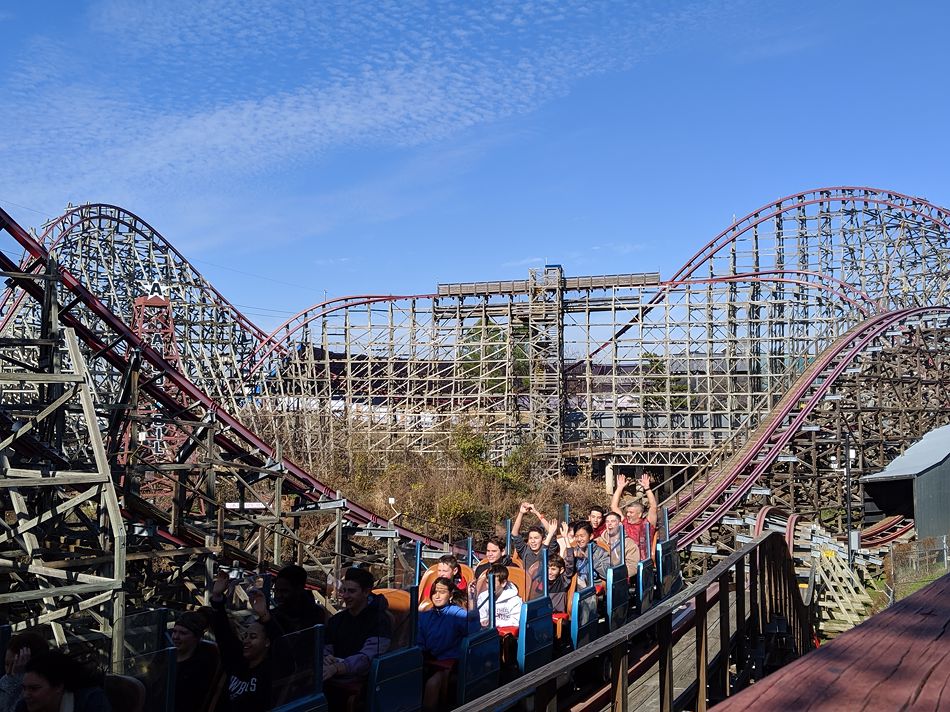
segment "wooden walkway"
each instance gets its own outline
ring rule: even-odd
[[[675,700],[696,682],[696,640],[695,631],[688,631],[673,647],[673,695]],[[634,682],[631,682],[628,697],[628,709],[633,710],[660,710],[659,664],[655,662],[651,668]],[[707,648],[710,661],[719,653],[720,644],[719,608],[717,604],[707,614]],[[730,611],[730,630],[734,635],[736,628],[736,609],[734,596],[732,592]]]
[[[714,712],[825,711],[943,710],[950,709],[950,574],[937,581],[863,623],[716,706]]]
[[[660,710],[659,667],[657,662],[649,663],[649,651],[644,651],[644,657],[638,662],[632,660],[631,669],[637,679],[631,681],[628,693],[628,710]],[[674,700],[696,682],[696,663],[695,630],[689,630],[673,647]],[[707,646],[710,661],[720,652],[719,605],[714,603],[707,612]],[[589,712],[594,709],[600,712],[609,712],[609,686],[605,686],[592,695],[587,701],[567,707],[573,712]],[[735,593],[730,591],[730,630],[735,634],[736,618]],[[747,607],[748,611],[748,592],[746,592]],[[684,611],[677,618],[688,613]]]

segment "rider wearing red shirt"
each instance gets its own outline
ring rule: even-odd
[[[638,545],[641,560],[652,558],[652,544],[647,541],[646,527],[645,523],[649,523],[651,533],[656,532],[658,507],[656,498],[650,486],[650,476],[647,472],[640,477],[640,484],[644,490],[648,503],[648,508],[644,507],[642,500],[638,498],[627,502],[622,511],[620,505],[620,500],[628,481],[624,475],[618,475],[616,487],[611,502],[611,511],[615,512],[621,516],[626,535]]]

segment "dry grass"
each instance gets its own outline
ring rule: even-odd
[[[496,523],[514,515],[522,501],[530,501],[549,516],[559,515],[564,502],[570,503],[573,512],[588,512],[590,505],[608,503],[602,483],[583,477],[537,480],[532,471],[535,449],[530,443],[510,453],[503,465],[493,464],[488,460],[486,439],[469,429],[460,427],[453,435],[452,443],[445,454],[438,456],[406,452],[396,458],[390,453],[386,462],[372,452],[355,453],[351,458],[334,458],[338,464],[328,476],[329,484],[362,505],[379,513],[392,513],[388,498],[396,497],[395,507],[402,515],[400,523],[436,538],[458,541],[471,533],[479,544]]]

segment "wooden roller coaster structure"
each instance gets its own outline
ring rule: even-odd
[[[528,280],[441,285],[429,295],[348,297],[317,305],[269,335],[243,316],[147,223],[115,205],[73,207],[34,236],[0,210],[0,230],[25,251],[19,263],[0,253],[8,288],[0,300],[0,489],[5,515],[0,540],[0,603],[15,629],[48,622],[60,639],[70,630],[112,637],[112,657],[121,656],[124,613],[161,602],[179,608],[201,603],[216,562],[255,568],[295,560],[331,582],[346,559],[364,556],[393,569],[400,556],[394,537],[445,550],[449,545],[344,498],[319,477],[329,460],[350,448],[377,447],[381,455],[407,447],[438,457],[453,422],[474,422],[486,430],[496,459],[529,439],[539,444],[541,474],[576,472],[583,476],[643,465],[660,473],[672,531],[689,554],[689,574],[698,576],[742,547],[750,516],[768,504],[841,533],[846,507],[861,521],[861,487],[844,488],[842,464],[858,442],[853,479],[887,462],[930,429],[947,422],[948,311],[943,305],[948,273],[948,214],[923,200],[887,191],[846,186],[785,197],[741,219],[709,243],[669,281],[651,273],[567,278],[558,266],[530,274]],[[877,548],[913,529],[911,522],[890,520],[867,529],[864,542]]]

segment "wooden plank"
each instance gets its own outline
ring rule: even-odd
[[[77,385],[67,389],[56,399],[47,405],[37,414],[28,418],[10,435],[0,443],[0,450],[5,449],[16,440],[24,436],[31,431],[41,422],[67,402],[76,394]]]
[[[42,373],[10,372],[0,372],[0,382],[37,383],[80,383],[84,381],[83,377],[79,375],[62,373],[58,374]]]
[[[223,551],[219,545],[212,547],[196,547],[171,549],[167,550],[126,553],[126,561],[132,561],[166,558],[174,558],[186,556],[207,554],[218,555]],[[106,556],[90,557],[83,556],[73,559],[67,559],[58,561],[44,562],[45,566],[51,569],[66,569],[80,567],[90,567],[97,566],[114,561],[114,555],[110,554]]]
[[[0,488],[23,488],[47,486],[58,486],[82,484],[104,484],[109,482],[109,475],[97,473],[71,473],[67,474],[58,474],[48,477],[20,477],[0,479]]]
[[[49,578],[86,583],[105,584],[112,583],[112,579],[87,573],[65,571],[61,569],[46,566],[44,562],[36,563],[36,558],[30,563],[21,564],[9,559],[0,559],[0,567],[8,571],[15,571],[19,573],[30,573]],[[55,586],[51,586],[51,590],[55,590]]]
[[[719,649],[725,653],[724,657],[720,658],[720,663],[717,669],[716,679],[713,684],[716,689],[717,694],[724,698],[729,696],[730,692],[729,663],[729,642],[731,638],[730,621],[736,620],[731,615],[729,590],[730,582],[729,572],[727,571],[719,576],[719,604],[720,640]]]
[[[118,581],[109,581],[101,584],[83,584],[60,586],[37,590],[27,591],[18,591],[0,594],[0,604],[7,604],[15,602],[21,602],[45,598],[52,596],[60,597],[67,596],[82,596],[86,594],[110,591],[121,588],[122,583]]]
[[[25,631],[37,626],[55,622],[64,618],[75,615],[77,611],[81,611],[97,607],[110,602],[114,594],[111,590],[90,598],[85,598],[77,602],[71,602],[68,606],[50,611],[16,623],[12,627],[15,632]]]
[[[627,647],[619,646],[612,651],[611,660],[611,712],[627,712],[628,708],[629,680]]]
[[[14,527],[4,533],[0,534],[0,545],[22,535],[37,525],[63,514],[73,507],[78,506],[98,493],[98,488],[94,487],[74,496],[65,502],[58,502],[39,516],[26,520],[21,521]]]
[[[701,591],[695,599],[695,639],[694,643],[696,654],[697,697],[695,707],[695,712],[706,712],[707,706],[707,679],[708,657],[707,602],[707,591]]]
[[[853,710],[940,709],[940,700],[945,704],[950,683],[950,640],[945,632],[948,618],[947,603],[950,598],[950,574],[882,612],[868,619],[864,623],[795,661],[717,706],[717,712],[737,712],[788,709],[816,711]]]
[[[696,647],[696,635],[688,633],[673,647],[673,690],[674,708],[679,708],[678,700],[696,681],[696,662],[698,653]],[[659,663],[654,663],[651,667],[630,684],[629,710],[660,710]],[[707,660],[711,663],[721,654],[720,645],[721,641],[719,619],[720,609],[718,605],[707,606],[706,616],[707,626]],[[729,606],[730,623],[727,629],[734,630],[736,625],[735,615],[737,610],[733,599]]]
[[[659,658],[658,682],[660,697],[660,712],[672,712],[673,706],[674,674],[672,632],[672,612],[658,622],[657,627],[657,643],[660,651]]]

